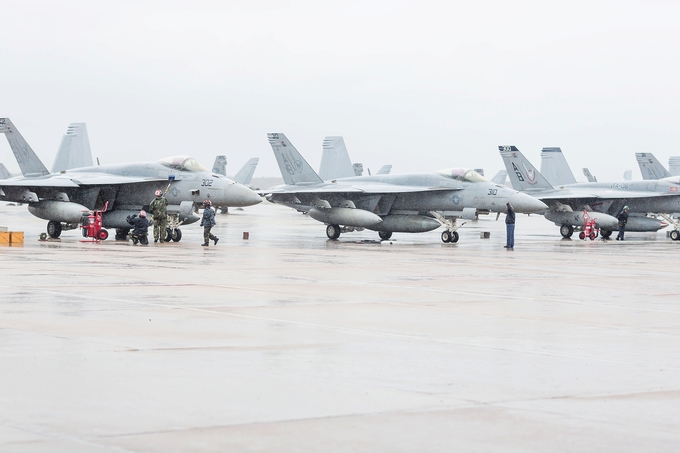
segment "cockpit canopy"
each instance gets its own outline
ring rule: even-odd
[[[457,180],[463,182],[490,182],[477,172],[475,170],[463,168],[450,168],[448,169],[440,170],[436,172],[438,174],[444,177]]]
[[[207,171],[207,168],[198,162],[195,158],[188,156],[172,156],[164,158],[159,160],[158,163],[164,166],[174,169],[182,171],[198,172],[199,171]]]

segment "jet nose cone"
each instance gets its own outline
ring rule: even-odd
[[[227,190],[229,201],[228,206],[241,207],[251,206],[259,203],[263,200],[257,193],[247,187],[237,183],[236,183],[229,186]]]
[[[510,203],[515,211],[521,213],[531,213],[540,212],[548,209],[547,205],[541,201],[529,195],[522,193],[518,192],[510,197]]]

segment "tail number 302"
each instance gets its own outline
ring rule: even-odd
[[[202,182],[201,186],[209,187],[212,186],[213,182],[213,180],[211,179],[203,179]]]

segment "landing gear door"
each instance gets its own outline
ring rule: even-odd
[[[193,212],[193,204],[195,204],[191,201],[182,201],[180,204],[179,213],[181,217],[189,217]]]

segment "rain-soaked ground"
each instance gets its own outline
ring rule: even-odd
[[[218,246],[200,247],[202,229],[196,224],[185,227],[182,242],[143,247],[124,242],[81,243],[78,231],[64,232],[61,242],[38,242],[45,223],[27,213],[26,209],[3,204],[0,208],[0,225],[27,232],[24,247],[0,247],[0,451],[5,452],[273,452],[630,451],[677,451],[680,440],[680,311],[678,246],[664,234],[628,234],[627,242],[562,240],[556,227],[539,216],[518,216],[515,251],[504,250],[504,224],[493,216],[463,226],[459,244],[441,244],[439,231],[421,234],[394,234],[394,241],[380,243],[375,232],[350,233],[328,242],[323,225],[284,207],[262,205],[218,216]],[[491,239],[480,239],[480,231],[491,231]]]

